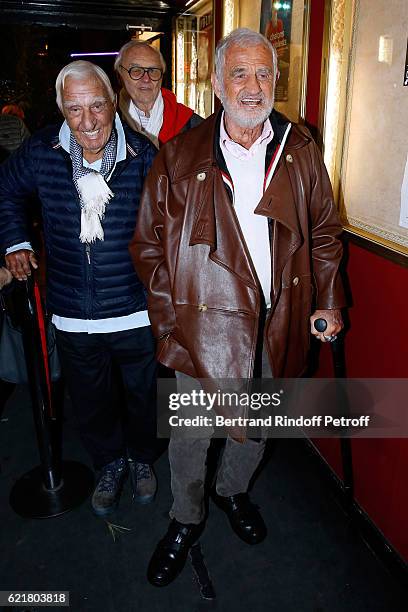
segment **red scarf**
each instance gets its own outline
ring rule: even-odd
[[[161,89],[164,105],[163,120],[163,124],[158,137],[160,144],[163,144],[179,133],[189,120],[193,114],[193,110],[178,102],[174,93],[167,89],[163,88]]]

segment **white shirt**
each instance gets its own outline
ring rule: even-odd
[[[150,117],[145,114],[145,112],[140,109],[138,109],[132,100],[130,100],[129,105],[129,109],[130,115],[134,118],[139,119],[142,129],[143,132],[147,127],[149,123]]]
[[[159,143],[158,136],[162,128],[164,117],[164,103],[162,94],[160,90],[148,117],[146,115],[142,110],[137,107],[131,99],[129,101],[129,105],[123,114],[124,117],[132,128],[135,126],[137,131],[142,131],[159,149]],[[130,115],[131,121],[127,120]]]
[[[261,215],[255,215],[254,211],[264,193],[265,166],[266,147],[273,137],[273,131],[269,118],[265,122],[261,136],[254,142],[252,146],[248,149],[233,141],[225,130],[223,113],[220,129],[220,142],[221,150],[233,183],[233,203],[243,235],[262,289],[267,307],[271,304],[270,296],[271,288],[271,257],[269,236],[268,219]]]
[[[78,319],[52,315],[52,321],[58,330],[73,332],[100,333],[109,333],[117,331],[121,331],[148,326],[150,323],[147,310],[143,310],[129,315],[95,320],[91,319]],[[126,159],[126,141],[124,131],[118,115],[116,113],[115,120],[115,125],[117,132],[117,150],[115,164],[108,178],[112,175],[117,163]],[[70,137],[70,128],[64,120],[59,133],[59,139],[62,147],[69,153]],[[33,250],[29,242],[23,242],[6,249],[6,255],[21,249],[28,249]],[[92,163],[88,163],[83,157],[83,166],[99,171],[102,163],[102,158]]]

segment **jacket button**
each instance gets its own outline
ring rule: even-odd
[[[293,158],[291,154],[287,154],[289,155],[286,155],[286,159],[288,163],[293,163]]]
[[[198,181],[204,181],[206,177],[206,173],[204,172],[200,172],[196,177]]]
[[[199,304],[198,307],[199,312],[203,312],[207,311],[208,307],[205,303],[201,303],[203,304]]]
[[[298,278],[297,276],[293,278],[292,282],[294,286],[297,286],[299,283],[299,279],[300,281],[299,276]]]

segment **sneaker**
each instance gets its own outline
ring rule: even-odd
[[[107,516],[116,510],[119,500],[123,485],[127,475],[127,466],[125,458],[121,457],[103,467],[99,474],[99,479],[92,497],[91,503],[94,513],[99,516]]]
[[[128,461],[134,501],[143,504],[147,504],[153,501],[157,490],[157,480],[153,468],[149,464],[141,463],[129,458]]]

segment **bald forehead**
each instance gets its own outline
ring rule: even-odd
[[[123,62],[130,66],[131,65],[136,64],[145,67],[155,67],[162,68],[159,54],[151,47],[147,46],[135,46],[125,51],[123,58]]]

